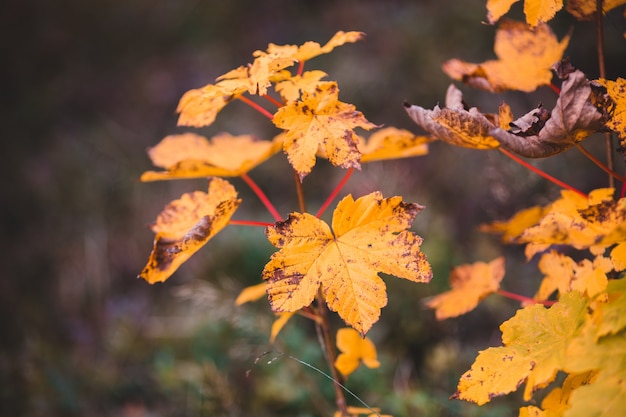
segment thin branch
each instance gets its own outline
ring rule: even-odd
[[[549,306],[554,304],[554,301],[539,301],[532,298],[514,293],[507,291],[499,289],[496,293],[507,298],[522,302],[522,303],[541,304],[545,306]]]
[[[299,174],[294,170],[293,169],[294,179],[298,200],[300,210],[301,214],[306,212],[306,203],[304,198],[304,194]]]
[[[268,95],[263,95],[262,97],[273,104],[280,108],[284,106],[284,104],[272,97]]]
[[[349,168],[344,176],[340,182],[331,193],[323,204],[320,208],[316,214],[316,218],[320,218],[331,203],[340,191],[345,185],[351,176],[354,171],[354,168]]]
[[[282,221],[282,217],[273,205],[268,198],[253,180],[244,172],[241,177],[259,198],[265,206],[276,221]]]
[[[502,148],[498,148],[501,152],[507,156],[520,164],[530,170],[545,178],[551,182],[561,187],[577,193],[587,198],[587,194],[573,187],[568,184],[561,181],[528,163],[514,154]]]
[[[273,119],[274,115],[262,107],[258,104],[244,96],[241,95],[237,97],[237,98],[270,119],[271,120]]]
[[[592,154],[588,151],[580,144],[575,144],[580,151],[582,153],[599,167],[613,178],[617,179],[617,180],[622,182],[626,182],[626,177],[621,176],[611,169],[605,165]]]
[[[232,220],[232,218],[229,222],[230,225],[252,226],[260,227],[264,227],[273,226],[274,224],[272,223],[256,221],[242,220]]]
[[[317,296],[318,314],[322,321],[322,324],[316,324],[323,337],[323,346],[330,369],[336,398],[336,404],[340,412],[342,417],[348,417],[347,404],[342,388],[343,386],[340,381],[340,376],[334,365],[336,359],[333,340],[330,333],[330,323],[328,317],[328,312],[325,301],[319,291]]]
[[[298,67],[297,74],[298,76],[302,75],[302,74],[304,70],[304,66],[305,62],[306,61],[303,60],[299,61],[299,65]]]

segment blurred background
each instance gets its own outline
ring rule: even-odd
[[[190,190],[206,190],[206,180],[140,183],[139,174],[152,167],[145,151],[166,135],[193,130],[209,137],[221,131],[272,138],[277,132],[265,118],[239,102],[226,107],[213,126],[202,129],[178,128],[175,109],[182,93],[214,81],[217,76],[252,60],[252,52],[270,44],[300,44],[310,39],[324,44],[337,30],[358,30],[368,34],[365,40],[307,62],[307,69],[321,69],[340,85],[340,100],[356,105],[371,122],[419,131],[402,109],[403,100],[429,108],[442,101],[450,81],[440,69],[441,62],[454,57],[478,63],[493,57],[494,28],[485,24],[485,0],[297,1],[105,0],[100,2],[7,0],[0,7],[3,85],[1,97],[4,156],[0,218],[3,238],[0,257],[0,416],[329,416],[334,412],[332,384],[317,372],[285,357],[271,361],[280,351],[327,371],[311,322],[299,317],[292,319],[273,346],[268,340],[273,317],[265,300],[235,308],[234,300],[242,288],[259,282],[262,268],[273,251],[261,228],[229,227],[204,247],[166,283],[152,286],[137,278],[151,251],[153,235],[148,227],[165,204]],[[483,408],[448,399],[478,350],[500,343],[499,327],[520,305],[494,295],[465,317],[437,323],[423,300],[446,289],[448,273],[454,265],[508,256],[504,289],[532,296],[539,278],[534,262],[526,263],[520,247],[502,247],[495,237],[476,232],[479,223],[509,218],[517,209],[549,202],[560,190],[496,152],[475,151],[434,143],[428,156],[400,161],[371,163],[353,177],[344,191],[359,196],[377,189],[426,206],[412,229],[426,239],[423,248],[436,272],[432,284],[424,285],[387,277],[389,303],[369,335],[379,348],[380,369],[359,369],[346,383],[363,400],[395,416],[515,416],[520,397],[497,399]],[[561,39],[574,25],[568,56],[591,78],[598,77],[593,24],[574,22],[564,11],[550,24]],[[574,150],[554,158],[533,163],[584,191],[606,184],[606,176]],[[284,215],[298,208],[291,175],[282,155],[250,173]],[[496,96],[462,87],[467,102],[491,113],[505,99],[518,117],[541,102],[550,109],[556,97],[545,87],[532,94],[508,93]],[[612,12],[605,21],[608,79],[624,75],[624,22],[621,10]],[[311,212],[316,210],[344,173],[321,160],[303,185]],[[242,181],[233,180],[244,201],[234,218],[272,221]],[[604,155],[601,138],[584,143],[591,152]],[[520,5],[509,15],[520,18]]]

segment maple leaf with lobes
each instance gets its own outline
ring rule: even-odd
[[[360,153],[357,147],[359,141],[353,128],[360,127],[368,130],[377,126],[365,118],[362,113],[356,110],[354,106],[338,100],[339,90],[335,82],[321,82],[313,92],[303,92],[301,99],[279,109],[272,120],[277,127],[287,130],[283,147],[290,163],[302,179],[309,173],[314,165],[318,149],[321,145],[331,164],[345,168],[355,168],[360,169]]]
[[[292,213],[286,221],[279,222],[265,230],[269,241],[281,250],[273,254],[263,271],[263,277],[267,282],[268,299],[274,312],[295,311],[309,305],[320,291],[330,309],[337,312],[345,322],[364,335],[379,318],[381,308],[387,304],[385,285],[377,272],[381,272],[416,282],[429,282],[432,276],[432,270],[420,248],[422,238],[406,230],[422,207],[417,204],[403,202],[401,197],[384,198],[378,191],[355,200],[349,195],[339,203],[333,215],[332,229],[323,221],[307,213]]]

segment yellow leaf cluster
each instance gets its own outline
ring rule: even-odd
[[[432,298],[427,302],[427,306],[436,310],[436,318],[440,320],[461,315],[475,308],[484,297],[499,290],[499,285],[504,276],[505,272],[504,257],[499,257],[488,263],[482,262],[471,264],[462,265],[454,268],[449,278],[452,289],[436,296]]]
[[[184,194],[180,199],[170,202],[158,216],[156,222],[152,225],[152,229],[156,234],[152,252],[146,265],[139,276],[151,284],[165,281],[186,261],[198,250],[227,225],[231,217],[241,202],[237,197],[237,193],[230,183],[220,178],[215,178],[210,181],[208,193],[198,191]]]
[[[274,312],[285,312],[296,311],[309,305],[320,291],[330,309],[337,312],[344,321],[360,333],[365,334],[380,316],[380,309],[387,304],[385,285],[376,272],[382,272],[416,282],[428,282],[432,276],[431,268],[420,248],[422,238],[406,230],[422,207],[416,204],[403,202],[400,197],[384,198],[378,191],[355,200],[350,196],[343,199],[338,205],[333,215],[332,229],[323,221],[307,213],[292,213],[287,220],[268,228],[266,233],[270,242],[281,250],[273,254],[263,271],[270,303]]]
[[[507,90],[517,90],[527,92],[532,92],[540,86],[550,84],[552,77],[551,68],[553,64],[560,61],[569,42],[569,35],[559,41],[548,25],[542,23],[533,28],[528,27],[525,23],[508,20],[503,20],[497,29],[494,50],[499,59],[486,61],[480,64],[470,63],[457,59],[451,59],[443,64],[443,71],[453,79],[461,81],[477,88],[492,92],[499,92]]]
[[[607,121],[606,126],[613,131],[619,136],[620,142],[622,147],[626,147],[626,79],[622,78],[619,78],[615,81],[600,79],[596,81],[607,89],[607,92],[615,104],[615,109],[613,110],[611,118]]]

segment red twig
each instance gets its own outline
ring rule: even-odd
[[[304,67],[305,61],[303,60],[299,62],[298,71],[297,69],[297,74],[298,76],[302,75],[303,71],[304,71]]]
[[[230,225],[252,226],[264,227],[273,226],[274,224],[272,223],[256,221],[242,220],[232,220],[232,218],[229,222]]]
[[[499,289],[495,292],[500,295],[523,303],[542,304],[545,306],[549,306],[555,303],[552,301],[539,301],[529,297],[514,293]]]
[[[319,218],[321,217],[330,204],[345,185],[354,171],[354,168],[349,168],[344,176],[340,182],[331,193],[327,199],[320,208],[316,214],[316,217]]]
[[[588,151],[580,144],[576,144],[577,148],[589,159],[593,162],[605,172],[614,178],[622,182],[626,182],[626,177],[621,176],[611,169],[604,164]]]
[[[587,198],[587,194],[573,187],[568,184],[561,181],[528,163],[514,154],[502,148],[498,148],[501,152],[507,156],[520,164],[526,168],[545,178],[549,181],[561,187],[577,193]]]
[[[258,186],[246,173],[245,173],[240,176],[254,192],[265,206],[276,221],[282,221],[282,218],[276,209],[273,205],[268,198]]]
[[[274,115],[262,107],[258,104],[244,96],[238,96],[237,98],[270,119],[271,120],[273,119]]]
[[[273,104],[280,108],[284,106],[284,104],[272,97],[268,95],[263,95],[262,97]]]

